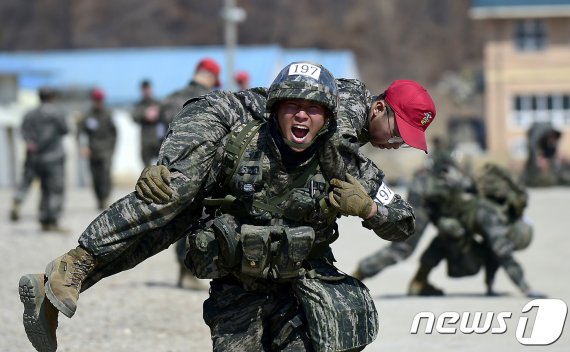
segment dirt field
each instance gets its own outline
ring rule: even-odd
[[[461,279],[448,279],[443,264],[430,276],[434,284],[445,289],[447,296],[439,298],[414,298],[406,296],[407,284],[417,267],[418,257],[433,235],[433,229],[429,229],[413,257],[365,282],[370,288],[380,315],[380,331],[378,339],[364,351],[525,351],[529,350],[552,351],[568,351],[570,344],[569,332],[565,330],[558,341],[548,346],[527,347],[520,344],[514,335],[520,318],[524,315],[521,310],[530,299],[522,296],[501,270],[497,277],[497,288],[503,295],[491,298],[484,296],[483,275]],[[173,249],[169,249],[129,271],[104,280],[81,296],[77,313],[71,320],[60,314],[58,334],[59,351],[211,351],[209,331],[202,320],[202,304],[208,293],[177,289],[175,286],[177,271]],[[35,188],[26,201],[21,221],[14,224],[7,219],[12,195],[10,190],[0,188],[0,256],[2,263],[0,270],[0,352],[33,351],[21,324],[23,308],[17,293],[18,280],[22,274],[42,272],[48,262],[76,245],[77,237],[97,214],[92,193],[89,189],[73,189],[68,191],[63,225],[71,229],[70,236],[41,233],[35,219],[38,193]],[[527,214],[535,225],[535,240],[528,249],[516,254],[532,287],[566,303],[570,302],[570,233],[569,188],[531,190],[530,205]],[[507,332],[500,334],[465,334],[458,331],[456,334],[424,333],[425,324],[421,325],[419,334],[410,334],[413,318],[422,311],[433,312],[436,318],[443,312],[493,312],[495,316],[500,312],[512,312],[511,318],[506,320]],[[351,273],[359,259],[388,244],[360,226],[359,220],[343,219],[341,224],[341,238],[333,245],[339,268]],[[114,197],[124,196],[129,189],[117,189]],[[499,325],[495,317],[492,327]]]

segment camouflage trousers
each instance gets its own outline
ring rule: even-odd
[[[313,351],[312,345],[308,335],[305,318],[294,294],[291,285],[286,283],[282,284],[270,283],[253,291],[246,290],[234,276],[230,275],[223,278],[212,280],[209,298],[204,302],[203,311],[203,318],[210,329],[214,351]]]
[[[89,160],[93,186],[96,197],[99,201],[103,201],[108,199],[110,195],[112,187],[111,170],[111,165],[112,159],[109,157],[91,157]]]
[[[387,267],[395,264],[406,259],[411,256],[418,244],[422,234],[420,233],[416,233],[408,238],[406,241],[398,242],[392,242],[378,251],[360,261],[358,265],[358,269],[362,275],[362,278],[368,278],[376,275]]]
[[[34,178],[39,178],[41,186],[41,194],[39,208],[39,221],[43,224],[55,224],[60,217],[63,209],[64,195],[65,173],[64,167],[65,163],[65,159],[45,161],[38,158],[31,158],[26,161],[23,178],[18,191],[14,200],[22,201],[30,185]]]

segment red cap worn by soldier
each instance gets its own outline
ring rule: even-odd
[[[245,83],[249,82],[249,76],[248,72],[244,71],[240,71],[236,73],[235,78],[236,82],[241,83]]]
[[[427,90],[416,81],[408,80],[395,80],[388,88],[385,92],[385,100],[394,111],[396,118],[396,123],[401,136],[405,143],[412,147],[423,150],[427,153],[427,147],[425,131],[435,118],[436,114],[435,106],[433,101]]]
[[[105,99],[105,95],[104,91],[98,88],[96,88],[92,90],[91,95],[91,99],[95,101],[102,101]]]
[[[218,63],[214,60],[210,58],[203,58],[198,64],[196,68],[196,71],[200,70],[204,70],[209,72],[213,74],[215,76],[216,80],[215,85],[216,87],[220,87],[221,85],[219,77],[221,69]]]

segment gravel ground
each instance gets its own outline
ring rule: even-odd
[[[549,346],[527,347],[518,343],[515,334],[523,306],[530,300],[520,294],[501,270],[497,277],[497,289],[503,294],[498,297],[484,297],[483,275],[460,279],[446,278],[444,265],[439,266],[430,279],[445,290],[448,296],[435,298],[406,297],[407,284],[417,267],[418,257],[433,235],[431,227],[420,243],[420,248],[410,259],[365,282],[370,288],[380,315],[380,336],[364,351],[453,351],[525,351],[531,349],[543,351],[568,351],[570,344],[569,332],[565,330],[559,340]],[[211,351],[209,331],[202,320],[202,303],[207,297],[207,293],[176,288],[177,269],[173,248],[151,258],[134,269],[104,280],[81,296],[77,313],[71,320],[60,314],[58,333],[59,351]],[[0,290],[0,351],[33,351],[21,324],[23,308],[17,293],[17,284],[20,276],[27,273],[42,272],[48,262],[75,246],[80,233],[98,213],[90,189],[68,189],[66,208],[62,223],[71,230],[71,236],[40,232],[35,218],[38,193],[37,187],[31,193],[25,204],[21,221],[13,223],[7,220],[12,193],[9,189],[0,189],[0,240],[1,275]],[[565,302],[570,302],[570,262],[565,259],[570,253],[570,215],[567,205],[570,200],[570,188],[531,189],[528,216],[535,222],[535,240],[527,250],[517,253],[516,257],[522,264],[531,286]],[[512,317],[507,322],[507,331],[502,334],[451,334],[423,334],[423,324],[419,334],[409,334],[414,316],[421,311],[433,311],[437,318],[443,311],[470,312],[512,312]],[[349,272],[354,269],[358,260],[387,244],[362,227],[356,219],[343,219],[340,224],[341,238],[333,245],[339,268]],[[117,189],[113,195],[121,198],[129,189]]]

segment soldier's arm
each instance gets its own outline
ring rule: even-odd
[[[414,232],[414,214],[412,208],[400,195],[393,192],[384,182],[384,173],[371,161],[359,152],[355,154],[340,153],[343,165],[350,175],[354,175],[358,180],[366,193],[365,197],[369,197],[368,202],[373,201],[372,211],[372,216],[360,216],[364,219],[363,226],[374,231],[379,236],[384,239],[391,241],[402,241],[411,236]]]
[[[525,278],[522,267],[515,259],[513,255],[513,243],[509,239],[507,235],[509,229],[509,225],[505,217],[492,207],[487,206],[483,203],[478,203],[476,210],[475,221],[474,226],[476,231],[482,235],[493,253],[496,256],[499,263],[505,270],[511,280],[523,293],[527,294],[531,292],[530,287]]]

